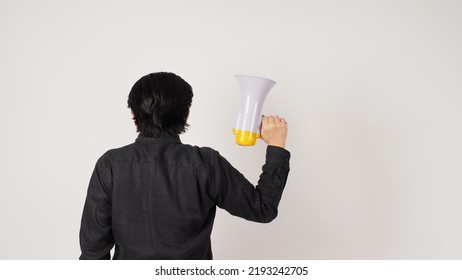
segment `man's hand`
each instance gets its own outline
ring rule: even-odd
[[[262,120],[261,129],[261,136],[262,140],[266,142],[267,145],[277,146],[285,149],[285,143],[287,135],[287,123],[284,118],[280,118],[279,116],[275,116],[269,115],[271,116],[263,116]]]

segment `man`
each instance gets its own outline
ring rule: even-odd
[[[265,163],[257,186],[253,185],[214,149],[181,144],[179,134],[185,132],[193,94],[191,86],[180,77],[172,73],[161,72],[147,75],[136,82],[130,92],[128,101],[139,135],[135,142],[121,148],[109,150],[97,162],[90,181],[82,218],[80,233],[81,259],[110,259],[110,250],[115,245],[114,259],[212,259],[210,236],[217,206],[226,210],[233,215],[252,221],[266,223],[272,221],[277,215],[277,210],[288,175],[290,154],[285,148],[287,125],[284,119],[271,116],[263,117],[261,128],[261,138],[268,144]]]

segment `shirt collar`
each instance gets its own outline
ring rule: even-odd
[[[158,137],[147,137],[140,134],[138,136],[136,139],[136,142],[164,142],[181,143],[181,141],[179,137],[179,135],[170,133],[163,133]]]

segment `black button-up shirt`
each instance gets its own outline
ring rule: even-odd
[[[256,188],[237,170],[215,150],[182,144],[177,135],[168,135],[157,138],[150,138],[139,136],[134,143],[105,153],[97,162],[90,180],[82,217],[80,233],[81,259],[110,259],[110,250],[115,245],[114,259],[212,259],[211,243],[210,238],[217,206],[226,210],[233,215],[255,222],[271,222],[277,215],[277,209],[288,176],[290,153],[284,149],[272,146],[267,146],[266,161]]]

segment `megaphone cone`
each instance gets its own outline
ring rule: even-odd
[[[236,136],[236,143],[245,146],[251,146],[255,144],[256,139],[260,137],[260,127],[262,114],[261,114],[264,101],[269,92],[276,83],[275,81],[268,79],[254,76],[242,75],[236,75],[235,77],[239,85],[241,96],[240,110],[237,118],[237,122],[236,126],[233,130],[233,132]]]

